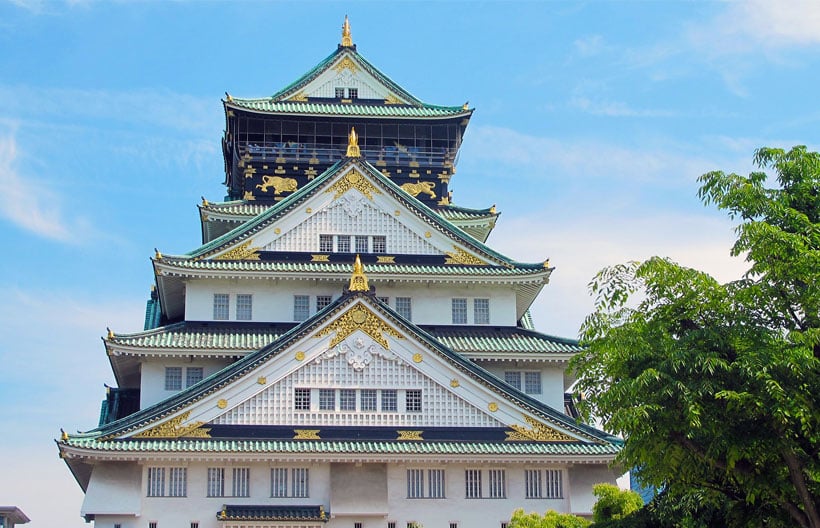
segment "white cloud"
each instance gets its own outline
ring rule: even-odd
[[[674,112],[670,111],[646,109],[636,109],[631,107],[625,103],[616,101],[595,101],[586,97],[576,96],[570,100],[570,106],[581,110],[592,115],[596,115],[614,117],[672,117],[678,114]]]
[[[602,36],[596,34],[577,39],[572,43],[580,56],[587,57],[598,55],[607,48]]]

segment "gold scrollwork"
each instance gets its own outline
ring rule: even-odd
[[[252,191],[245,191],[243,197],[244,200],[249,201],[254,201],[255,199],[255,197]]]
[[[363,305],[358,304],[346,312],[326,327],[317,332],[314,337],[318,338],[336,332],[328,348],[334,347],[357,330],[364,332],[381,345],[384,349],[389,350],[389,343],[383,334],[387,334],[397,339],[403,339],[402,335],[385,323],[376,315]]]
[[[373,199],[372,193],[381,194],[381,191],[370,183],[361,173],[352,168],[345,176],[341,178],[329,188],[326,192],[334,192],[334,200],[338,198],[351,189],[356,189],[372,201]]]
[[[289,101],[298,102],[306,102],[309,100],[308,99],[304,91],[300,91],[290,98]]]
[[[147,430],[141,432],[133,436],[135,438],[178,438],[183,437],[206,438],[210,438],[210,429],[201,427],[206,423],[199,421],[183,425],[190,415],[190,410],[178,416]]]
[[[247,241],[218,256],[214,257],[215,260],[260,260],[260,256],[258,252],[261,248],[259,247],[250,247],[252,240],[247,240]]]
[[[513,431],[506,431],[507,436],[505,441],[527,441],[550,442],[573,442],[577,440],[548,426],[528,416],[524,416],[524,420],[532,427],[530,428],[514,424],[509,426]]]
[[[387,105],[402,104],[402,100],[400,100],[397,96],[392,93],[388,93],[387,97],[385,98],[384,103]]]
[[[454,246],[454,251],[444,253],[449,257],[445,259],[445,264],[455,264],[478,265],[485,265],[485,262],[462,249]]]
[[[329,262],[329,254],[312,254],[311,257],[311,262]]]
[[[345,69],[349,69],[352,73],[356,73],[359,69],[359,67],[349,56],[345,56],[343,59],[333,66],[333,69],[338,73],[342,73]]]
[[[319,434],[320,430],[304,429],[294,429],[294,435],[293,439],[298,440],[320,440]]]
[[[418,430],[397,430],[398,435],[397,440],[406,441],[423,441],[422,435],[424,431]]]
[[[377,256],[377,263],[395,263],[395,256]]]

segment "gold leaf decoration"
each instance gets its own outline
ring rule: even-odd
[[[135,438],[178,438],[183,437],[206,438],[210,438],[210,428],[201,428],[206,423],[199,421],[183,425],[190,415],[190,410],[178,416],[147,430],[132,436]]]
[[[372,193],[381,194],[381,191],[370,183],[361,173],[354,169],[352,169],[343,177],[336,181],[326,192],[335,192],[334,200],[338,198],[351,189],[356,189],[372,201],[373,199]]]
[[[252,240],[247,240],[247,241],[233,248],[227,252],[215,257],[214,260],[261,260],[258,251],[262,248],[258,247],[250,247]]]
[[[327,254],[312,254],[311,257],[311,262],[329,262],[329,255]]]
[[[320,430],[294,429],[295,436],[292,438],[298,440],[320,440],[319,434]]]
[[[340,73],[346,69],[348,69],[352,72],[355,73],[359,70],[359,66],[348,56],[346,56],[333,67],[336,72]]]
[[[423,441],[422,435],[424,431],[418,430],[397,430],[398,435],[397,440],[410,441]]]
[[[300,91],[290,98],[289,101],[298,102],[305,102],[309,100],[304,92],[305,91]]]
[[[255,197],[252,191],[245,191],[243,197],[244,200],[249,201],[255,201]]]
[[[450,386],[454,388],[458,388],[460,385],[460,384],[459,380],[454,378],[450,382]]]
[[[265,385],[267,382],[267,380],[265,376],[259,376],[257,379],[257,383],[261,385]]]
[[[301,351],[297,351],[294,356],[297,361],[303,361],[305,358],[305,352]]]
[[[359,330],[370,336],[385,349],[389,351],[389,343],[383,334],[387,334],[399,339],[403,339],[402,335],[385,323],[376,315],[363,305],[359,304],[343,314],[329,325],[318,332],[313,336],[318,338],[336,332],[329,345],[329,349],[334,347],[354,332]]]
[[[391,93],[388,93],[387,97],[385,98],[384,103],[387,105],[402,104],[402,102],[398,97]]]
[[[498,411],[499,407],[497,403],[495,402],[491,402],[488,404],[488,408],[491,412],[495,412]]]
[[[217,403],[217,407],[221,409],[225,409],[226,408],[228,403],[226,399],[219,399]]]
[[[377,263],[395,263],[395,256],[377,256]]]
[[[528,428],[518,425],[510,425],[511,431],[506,431],[507,437],[504,441],[527,441],[550,442],[573,442],[577,440],[548,426],[528,416],[524,416],[524,420],[532,427]]]
[[[445,264],[455,264],[478,265],[485,265],[485,262],[460,248],[454,246],[454,252],[446,252],[447,257],[445,260]]]
[[[423,356],[421,353],[417,353],[412,356],[412,360],[416,363],[421,363],[423,360]]]

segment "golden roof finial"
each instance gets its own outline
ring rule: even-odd
[[[493,204],[491,207],[489,212],[492,214],[496,214],[496,204]]]
[[[359,255],[357,254],[355,259],[353,272],[350,280],[349,291],[362,291],[366,292],[369,291],[368,279],[364,273],[364,270]]]
[[[341,47],[352,47],[353,45],[348,17],[349,16],[345,15],[345,19],[342,28],[342,32]]]
[[[114,339],[115,335],[113,331],[109,328],[107,328],[107,339],[112,340],[110,339]]]
[[[206,206],[206,208],[209,204],[208,200],[203,196],[201,197],[202,201],[202,206]]]
[[[346,153],[347,157],[360,157],[360,150],[358,144],[358,136],[355,131],[355,127],[351,127],[351,130],[348,137],[349,141]]]
[[[160,260],[162,259],[162,255],[156,247],[155,249],[155,260]]]
[[[61,433],[61,440],[63,441],[67,441],[69,438],[69,436],[67,432],[65,432],[62,428],[60,429]]]

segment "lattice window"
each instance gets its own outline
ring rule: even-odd
[[[372,253],[386,253],[387,249],[386,236],[372,236]]]
[[[213,320],[229,320],[229,294],[223,293],[215,293],[213,296]]]
[[[165,390],[177,391],[182,389],[182,367],[165,367],[165,382],[164,384]]]
[[[304,388],[295,388],[294,391],[294,409],[301,411],[309,411],[311,408],[311,393],[310,389]]]
[[[288,468],[271,468],[271,497],[278,498],[283,498],[288,496]]]
[[[481,470],[471,469],[465,470],[465,498],[481,498],[482,494],[481,477]]]
[[[339,411],[356,411],[356,389],[341,389],[339,392]]]
[[[424,498],[424,469],[407,469],[407,498]]]
[[[410,297],[396,297],[396,312],[403,317],[409,320],[412,320],[412,302]]]
[[[250,497],[250,492],[249,486],[250,482],[250,468],[232,468],[232,496],[237,497]]]
[[[562,471],[558,469],[549,469],[544,471],[545,481],[544,493],[543,497],[556,499],[563,498],[562,477]]]
[[[504,371],[504,378],[507,383],[516,389],[521,390],[521,371]]]
[[[335,390],[331,389],[319,389],[319,409],[326,411],[331,411],[335,410]]]
[[[357,99],[358,97],[358,88],[348,88],[348,98],[353,99]]]
[[[349,235],[336,236],[337,242],[337,251],[341,253],[351,253],[351,240]]]
[[[345,96],[345,88],[343,87],[336,87],[334,91],[335,95],[335,98],[340,99],[344,98]]]
[[[332,235],[324,234],[319,234],[319,251],[325,253],[334,252],[334,238]]]
[[[157,467],[148,467],[148,479],[147,496],[152,497],[161,497],[165,495],[165,468]]]
[[[489,298],[475,298],[474,301],[474,324],[490,324],[490,317]]]
[[[310,297],[306,295],[294,295],[294,321],[302,321],[306,320],[309,316],[310,304]]]
[[[397,403],[397,390],[391,389],[386,389],[381,391],[381,410],[384,412],[397,412],[398,408]]]
[[[452,298],[452,324],[467,324],[467,298]]]
[[[492,469],[488,470],[489,498],[505,498],[506,494],[506,487],[505,470],[501,469]]]
[[[169,471],[169,496],[174,497],[185,497],[187,494],[187,469],[183,467],[172,467]]]
[[[203,379],[204,375],[204,371],[203,367],[186,367],[186,387],[189,387],[197,383]]]
[[[529,371],[524,373],[524,389],[527,394],[541,394],[542,392],[541,373],[537,371]]]
[[[422,391],[415,389],[408,389],[405,393],[405,408],[406,412],[422,412]]]
[[[445,470],[441,469],[428,469],[428,498],[445,498]]]
[[[361,411],[377,411],[377,389],[362,389],[360,393],[360,405]]]
[[[224,484],[224,468],[208,468],[207,473],[207,497],[223,497],[225,489]]]
[[[291,473],[292,477],[292,497],[303,498],[309,497],[309,468],[293,468]]]
[[[236,297],[236,320],[252,320],[252,301],[253,299],[252,294],[238,294]]]
[[[316,308],[317,312],[323,309],[327,306],[332,303],[332,296],[326,295],[320,295],[316,297]]]
[[[355,251],[358,253],[368,253],[368,236],[361,235],[357,235],[354,237],[355,241]]]

